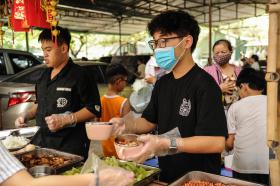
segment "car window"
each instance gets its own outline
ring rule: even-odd
[[[14,69],[14,72],[17,73],[23,70],[36,65],[41,64],[40,62],[33,57],[28,55],[20,54],[8,54],[11,62],[12,62],[12,65]]]
[[[0,75],[6,75],[7,73],[4,59],[3,53],[0,53]]]
[[[24,83],[35,84],[41,77],[45,68],[41,67],[43,68],[37,68],[36,67],[29,70],[25,71],[22,73],[20,73],[16,74],[9,78],[3,81],[8,82],[13,82]]]

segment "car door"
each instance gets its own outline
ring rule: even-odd
[[[4,54],[3,52],[0,52],[0,81],[6,78],[7,72],[5,61]]]

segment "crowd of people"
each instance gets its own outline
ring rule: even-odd
[[[36,85],[36,93],[37,101],[31,109],[22,114],[15,122],[16,127],[25,127],[27,119],[36,118],[37,124],[40,128],[33,140],[33,144],[43,147],[52,148],[87,157],[90,144],[94,148],[96,142],[88,140],[85,130],[85,122],[90,120],[112,122],[114,130],[111,138],[104,141],[98,142],[104,156],[117,156],[113,143],[115,136],[128,131],[139,135],[138,140],[144,144],[142,149],[137,153],[125,157],[126,160],[142,163],[149,158],[157,156],[159,160],[160,174],[160,181],[170,183],[188,172],[196,170],[220,175],[221,167],[221,153],[225,150],[234,150],[233,168],[233,177],[264,184],[268,184],[269,179],[268,162],[268,149],[265,138],[266,130],[266,103],[264,75],[255,64],[257,60],[254,56],[243,70],[229,63],[233,50],[230,42],[224,39],[216,41],[213,47],[213,64],[202,69],[195,62],[192,56],[199,37],[200,29],[197,21],[188,12],[178,11],[166,11],[154,17],[148,25],[149,34],[154,38],[148,42],[155,54],[146,65],[141,61],[139,62],[138,75],[154,86],[150,102],[140,117],[127,120],[124,116],[131,111],[129,101],[125,98],[119,95],[126,85],[128,74],[127,70],[120,64],[109,64],[106,70],[108,82],[107,93],[100,98],[95,80],[88,72],[77,65],[69,57],[69,48],[71,37],[69,32],[66,28],[57,27],[60,33],[57,38],[57,46],[53,41],[50,28],[43,30],[39,37],[47,68]],[[52,176],[33,179],[21,164],[0,144],[0,184],[12,186],[23,185],[94,185],[99,179],[99,185],[131,185],[133,181],[133,173],[117,168],[102,169],[99,174],[89,174],[74,176]]]

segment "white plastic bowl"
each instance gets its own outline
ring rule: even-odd
[[[138,142],[137,139],[138,135],[134,134],[123,134],[119,136],[115,139],[114,145],[116,150],[116,152],[117,154],[120,159],[126,160],[130,160],[129,157],[140,152],[143,146],[143,144],[142,142]],[[120,141],[124,142],[125,143],[120,143]],[[131,145],[128,145],[129,144]]]
[[[108,139],[111,135],[112,133],[113,127],[112,123],[108,122],[86,122],[86,129],[87,137],[91,140],[104,140]]]

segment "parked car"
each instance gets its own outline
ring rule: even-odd
[[[0,124],[1,129],[9,129],[14,128],[14,122],[17,117],[22,113],[30,108],[36,99],[35,92],[35,83],[38,81],[42,74],[44,69],[47,68],[46,65],[42,64],[29,68],[14,75],[0,82],[0,101],[1,105],[0,110],[1,113]],[[102,62],[80,61],[75,63],[86,68],[94,77],[97,83],[100,95],[104,94],[107,88],[106,80],[105,75],[105,71],[107,64]],[[127,96],[130,94],[131,90],[130,86],[126,87],[122,95]],[[34,126],[35,120],[30,121]]]
[[[16,50],[8,49],[0,49],[0,81],[10,76],[28,68],[31,67],[42,64],[42,60],[41,60],[29,52],[25,51]]]

